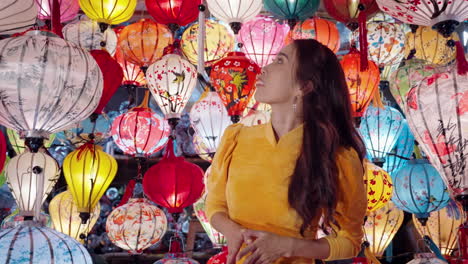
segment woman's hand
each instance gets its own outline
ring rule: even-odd
[[[235,264],[236,262],[236,255],[238,254],[239,250],[243,243],[244,242],[241,230],[244,230],[239,227],[238,227],[233,226],[224,231],[224,235],[227,241],[228,251],[227,263],[225,264]]]
[[[243,240],[248,245],[237,254],[236,261],[238,261],[245,256],[247,256],[243,264],[269,264],[275,262],[278,258],[285,257],[289,257],[292,251],[294,240],[293,238],[282,236],[267,232],[251,230],[245,230],[242,232]]]

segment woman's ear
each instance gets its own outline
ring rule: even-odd
[[[301,90],[303,95],[310,93],[314,89],[314,85],[313,85],[312,81],[308,81],[303,85]]]

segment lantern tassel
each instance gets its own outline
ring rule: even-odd
[[[468,73],[468,63],[465,57],[464,50],[462,43],[460,41],[456,41],[455,43],[456,47],[456,58],[457,62],[458,74],[463,75]]]
[[[374,92],[372,100],[372,104],[376,107],[383,109],[384,109],[384,105],[382,101],[380,93],[380,89],[377,87]]]
[[[142,102],[137,108],[149,108],[149,91],[150,90],[146,89],[144,98]]]
[[[58,0],[53,0],[52,7],[52,30],[54,33],[62,38],[63,38],[61,20],[60,15],[60,4]]]
[[[94,156],[95,154],[95,150],[96,146],[95,146],[93,141],[91,140],[90,142],[86,143],[83,145],[78,149],[77,158],[79,160],[81,159],[83,154],[86,150],[90,150]]]
[[[368,68],[368,48],[367,37],[366,18],[366,14],[364,10],[360,10],[358,17],[359,29],[359,33],[360,53],[361,57],[360,64],[360,71],[366,71]]]
[[[167,143],[166,148],[163,159],[173,158],[176,158],[175,153],[174,155],[173,138],[171,137],[169,137],[169,139]]]
[[[136,183],[137,182],[133,179],[131,180],[130,180],[126,187],[124,194],[118,206],[119,207],[127,203],[130,198],[132,197]]]

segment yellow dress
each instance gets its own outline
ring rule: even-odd
[[[302,125],[285,134],[277,143],[271,123],[250,127],[245,127],[241,124],[234,124],[227,128],[212,163],[211,172],[207,181],[207,188],[206,213],[209,220],[217,212],[226,212],[232,220],[248,229],[258,230],[270,232],[280,235],[306,239],[316,239],[319,219],[315,220],[312,228],[306,231],[304,238],[299,234],[301,219],[295,210],[288,205],[288,191],[289,181],[300,153],[303,134],[303,125]],[[357,255],[360,249],[363,235],[362,227],[366,211],[367,201],[363,177],[363,166],[355,150],[342,148],[338,151],[336,159],[339,171],[339,187],[336,219],[341,228],[325,237],[330,246],[330,256],[325,260],[333,260],[351,258]],[[294,257],[280,259],[274,263],[312,263],[311,259]]]

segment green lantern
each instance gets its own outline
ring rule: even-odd
[[[319,6],[320,0],[264,0],[264,8],[271,13],[278,17],[278,18],[288,20],[288,21],[292,29],[297,21],[304,20],[312,16],[317,10]]]

